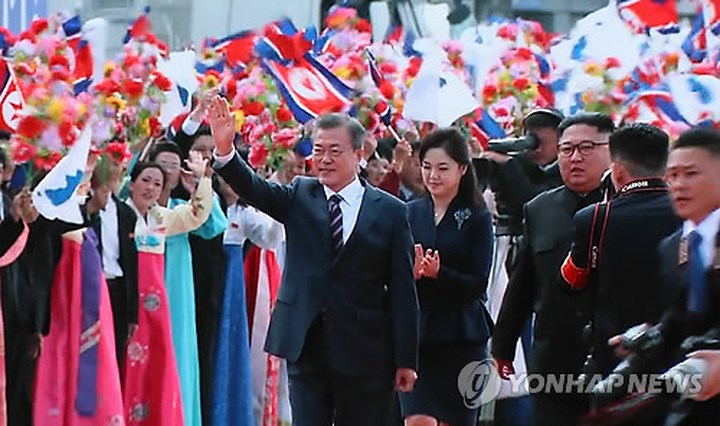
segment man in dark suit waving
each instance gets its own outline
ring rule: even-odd
[[[288,187],[270,183],[255,174],[233,149],[234,120],[224,99],[216,97],[211,106],[210,121],[216,145],[215,168],[234,191],[253,205],[285,225],[287,237],[287,255],[283,279],[272,316],[265,347],[269,353],[287,359],[294,424],[300,426],[384,425],[392,419],[393,375],[395,386],[401,391],[411,391],[415,379],[418,339],[418,304],[413,275],[413,244],[405,206],[398,200],[368,185],[357,176],[365,131],[357,121],[341,114],[324,115],[316,121],[313,137],[313,162],[318,178],[296,178]]]

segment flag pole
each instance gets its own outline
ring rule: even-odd
[[[386,126],[391,135],[397,142],[401,142],[402,140],[402,139],[393,127],[392,125],[388,125]]]

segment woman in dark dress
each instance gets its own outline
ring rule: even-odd
[[[491,265],[493,241],[491,215],[485,207],[477,187],[465,138],[455,129],[446,129],[433,132],[421,143],[420,154],[423,180],[429,194],[408,204],[410,222],[415,243],[415,274],[421,310],[421,325],[418,379],[412,392],[400,395],[403,414],[407,426],[476,425],[478,410],[467,407],[458,388],[458,377],[465,364],[486,359],[486,343],[490,336],[491,320],[483,304]]]

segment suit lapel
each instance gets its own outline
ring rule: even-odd
[[[413,218],[416,222],[418,226],[413,226],[414,240],[422,245],[424,249],[435,247],[437,230],[437,227],[434,220],[434,206],[430,196],[425,196],[420,203],[419,215]],[[450,214],[450,208],[446,214]]]
[[[311,190],[311,205],[315,212],[320,223],[318,227],[319,237],[319,241],[325,242],[329,252],[331,246],[330,239],[329,209],[328,204],[322,185],[319,181],[316,181],[316,185]]]
[[[336,258],[335,257],[335,262],[339,259],[356,244],[359,237],[358,236],[370,231],[372,223],[376,217],[373,213],[372,205],[379,201],[381,198],[378,190],[363,182],[365,189],[355,225],[347,241]],[[329,219],[327,219],[328,225],[326,228],[329,236]],[[327,208],[326,210],[326,216],[328,216]]]

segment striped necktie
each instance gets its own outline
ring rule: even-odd
[[[329,213],[331,236],[333,254],[336,258],[344,244],[343,239],[343,235],[342,212],[340,208],[341,197],[339,195],[335,194],[328,199],[329,207]]]

